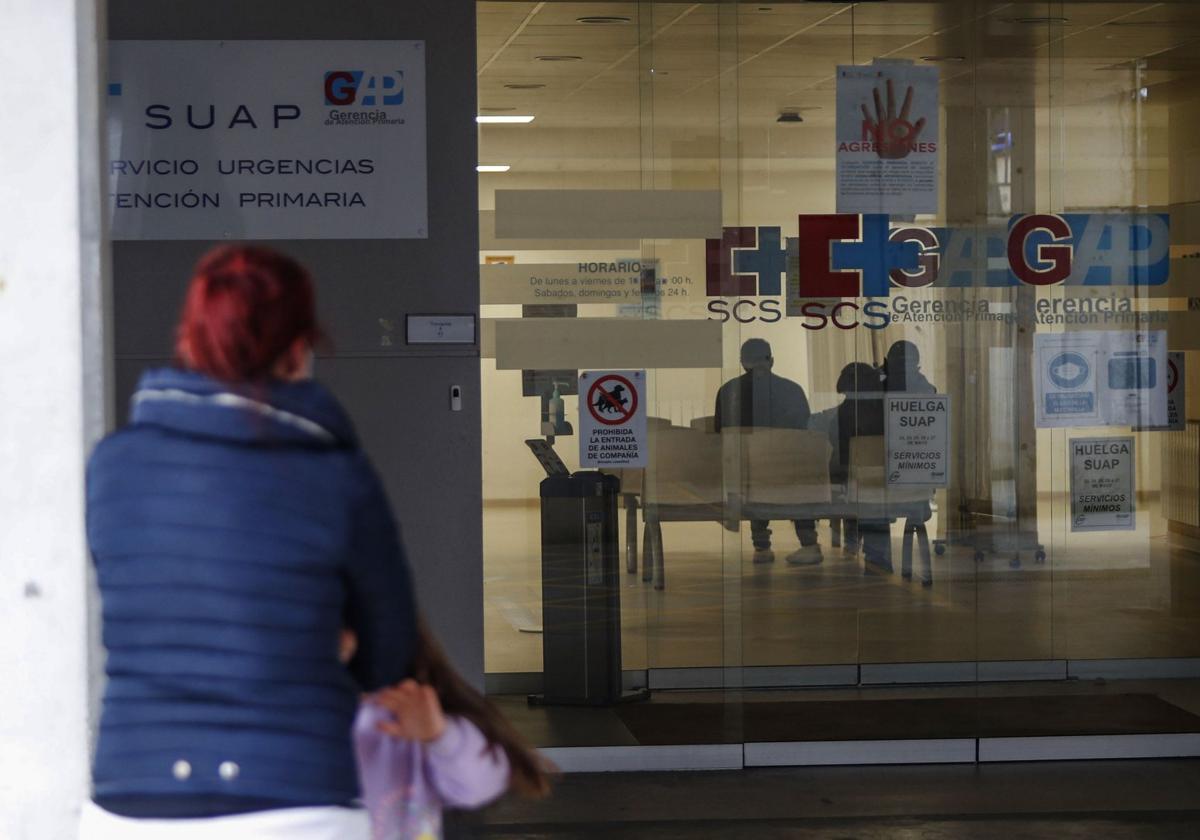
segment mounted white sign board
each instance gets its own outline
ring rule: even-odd
[[[425,54],[423,41],[115,41],[109,43],[109,202],[114,240],[386,239],[427,237]]]

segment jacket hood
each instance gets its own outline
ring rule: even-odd
[[[357,446],[357,438],[349,418],[330,392],[315,381],[246,383],[225,383],[199,373],[175,369],[159,369],[145,372],[131,401],[131,422],[161,427],[192,435],[249,443],[275,443],[333,448]]]

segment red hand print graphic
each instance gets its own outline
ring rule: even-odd
[[[873,139],[877,155],[883,159],[901,159],[908,156],[926,124],[926,120],[923,116],[914,123],[909,121],[914,91],[912,85],[908,86],[900,112],[896,115],[896,101],[893,81],[889,78],[886,83],[886,110],[882,102],[879,88],[873,88],[875,114],[873,118],[866,103],[861,105],[864,121],[864,133]]]

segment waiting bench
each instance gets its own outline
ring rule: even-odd
[[[931,561],[924,526],[930,495],[928,488],[894,488],[886,485],[883,437],[852,438],[848,481],[844,491],[831,485],[829,470],[831,446],[825,434],[816,431],[766,428],[730,428],[714,434],[705,418],[689,427],[675,426],[657,419],[649,424],[648,467],[644,470],[620,470],[627,514],[627,571],[637,572],[636,512],[640,503],[644,524],[642,578],[662,590],[665,585],[665,565],[661,523],[715,521],[732,531],[739,531],[741,521],[855,518],[865,520],[907,519],[903,556],[905,570],[910,569],[913,538],[921,544],[924,580],[931,581]]]

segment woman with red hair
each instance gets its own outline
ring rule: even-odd
[[[411,580],[389,504],[345,413],[331,394],[311,379],[313,346],[320,338],[311,279],[298,262],[263,247],[218,248],[200,261],[190,285],[177,335],[178,368],[146,372],[133,398],[131,422],[97,446],[88,468],[88,534],[102,597],[108,680],[93,770],[94,794],[83,815],[83,838],[352,840],[369,836],[365,815],[349,806],[359,793],[351,735],[359,694],[399,683],[409,675],[416,635]],[[357,635],[357,652],[347,666],[338,661],[343,627]]]

